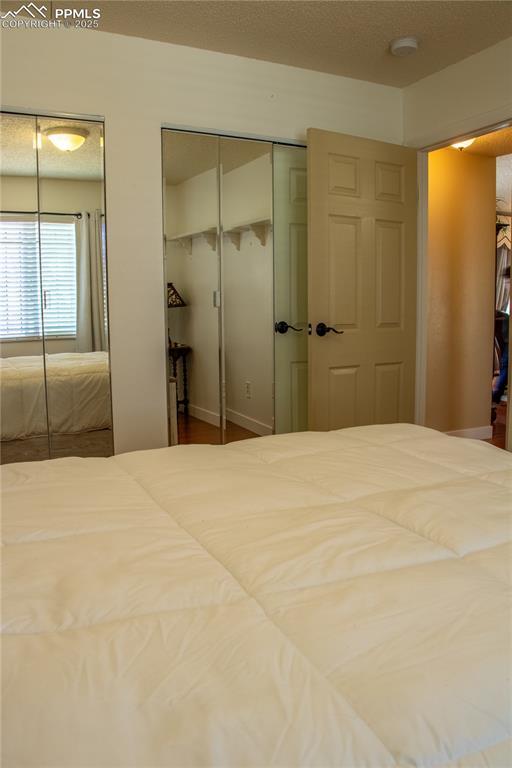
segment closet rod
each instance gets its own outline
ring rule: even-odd
[[[75,213],[51,212],[40,212],[39,216],[40,215],[46,215],[69,216],[82,218],[82,213],[79,212]],[[6,211],[2,210],[0,213],[8,215],[37,215],[39,211]],[[88,212],[87,214],[89,217],[90,215]]]

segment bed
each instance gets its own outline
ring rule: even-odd
[[[224,446],[184,446],[126,454],[104,459],[64,459],[11,465],[3,469],[4,565],[3,610],[3,768],[216,767],[221,768],[434,766],[504,768],[511,765],[511,564],[512,456],[486,443],[450,437],[413,425],[388,425],[258,438]]]
[[[59,353],[46,355],[46,366],[48,386],[48,406],[51,432],[70,434],[106,428],[111,426],[110,387],[108,353],[100,351],[84,353]],[[40,355],[0,358],[1,410],[2,440],[22,439],[47,433],[43,359]]]

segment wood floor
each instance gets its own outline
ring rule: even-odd
[[[221,440],[221,433],[220,428],[201,420],[191,416],[185,416],[181,411],[178,415],[178,438],[180,444],[220,444]],[[233,423],[228,421],[226,429],[226,442],[230,442],[257,437],[258,435],[239,426]]]
[[[503,402],[498,406],[496,419],[493,425],[493,437],[486,441],[500,448],[505,449],[506,447],[506,430],[507,408],[507,403]]]
[[[178,418],[179,444],[220,444],[220,428],[191,416],[185,417],[183,413],[179,413]],[[507,403],[501,403],[497,411],[497,417],[493,427],[493,437],[485,441],[505,450],[506,445],[506,431]],[[257,437],[258,435],[230,422],[227,422],[227,430],[226,441],[230,442]]]

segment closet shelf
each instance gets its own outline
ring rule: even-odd
[[[228,228],[224,230],[224,234],[229,238],[238,251],[240,250],[241,238],[243,232],[252,231],[262,245],[266,245],[271,228],[271,218],[263,218],[261,219],[249,220]],[[192,244],[193,238],[203,236],[212,250],[216,250],[217,246],[217,230],[215,226],[186,232],[166,237],[166,242],[170,241],[179,243],[184,249],[189,256],[192,252]]]
[[[271,221],[268,217],[263,219],[250,220],[224,230],[224,234],[229,238],[237,250],[240,251],[241,236],[244,231],[252,231],[264,247],[266,245],[271,228]]]
[[[216,250],[217,246],[217,228],[213,226],[207,228],[181,233],[176,235],[168,236],[165,240],[179,243],[184,249],[188,255],[192,255],[192,242],[194,237],[204,236],[208,244],[212,250]]]

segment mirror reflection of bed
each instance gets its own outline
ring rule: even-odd
[[[1,421],[2,425],[1,463],[69,456],[110,456],[113,452],[108,337],[106,256],[103,169],[103,126],[99,123],[1,113],[1,167],[0,262],[1,295],[0,326]]]

